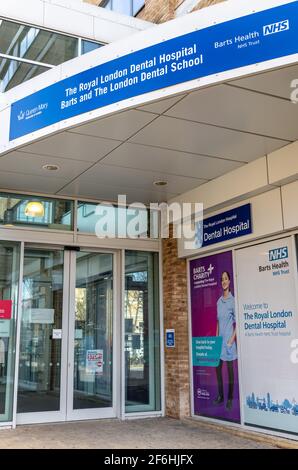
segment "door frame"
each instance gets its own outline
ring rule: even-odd
[[[92,249],[84,246],[80,251],[84,253],[111,254],[113,257],[113,281],[112,306],[113,312],[112,335],[113,338],[112,343],[112,406],[105,408],[73,409],[73,393],[74,389],[73,385],[74,365],[74,349],[75,315],[71,315],[75,310],[75,297],[76,275],[76,251],[70,251],[70,259],[69,296],[68,319],[69,317],[68,330],[68,346],[67,377],[68,375],[67,386],[66,421],[72,421],[109,418],[113,418],[117,417],[117,413],[116,409],[117,399],[120,395],[119,385],[117,388],[117,376],[116,371],[120,370],[120,352],[117,347],[117,325],[120,320],[120,311],[117,307],[117,295],[119,283],[117,276],[118,268],[117,251],[111,250]]]
[[[16,356],[16,367],[15,382],[14,419],[15,425],[24,424],[28,424],[47,423],[65,421],[66,411],[66,399],[67,377],[66,371],[67,347],[67,335],[62,334],[61,355],[60,384],[60,409],[56,411],[33,412],[23,413],[17,413],[17,405],[19,374],[19,361],[20,353],[21,331],[22,309],[22,292],[24,272],[23,271],[24,265],[25,251],[27,248],[43,250],[54,250],[63,252],[63,290],[62,313],[62,331],[67,331],[68,317],[68,301],[66,293],[69,285],[69,264],[67,251],[65,251],[63,246],[57,245],[54,246],[46,244],[24,243],[23,241],[22,246],[22,251],[20,271],[20,290],[18,310],[17,333]],[[68,268],[64,269],[66,265]]]
[[[38,243],[27,243],[21,242],[19,293],[17,325],[15,381],[13,409],[13,427],[20,424],[32,424],[106,418],[119,417],[120,411],[120,379],[115,372],[121,370],[120,351],[120,343],[115,340],[120,337],[120,321],[121,317],[120,300],[120,294],[117,296],[121,289],[120,276],[120,250],[82,247],[81,252],[108,253],[113,254],[113,367],[112,394],[113,406],[109,408],[100,408],[73,410],[71,406],[73,389],[73,368],[74,358],[73,354],[74,338],[69,335],[74,333],[74,324],[75,317],[70,314],[74,311],[75,297],[76,265],[76,250],[67,249],[62,245],[53,245]],[[67,334],[62,334],[61,357],[60,398],[60,411],[17,413],[17,399],[19,375],[20,342],[21,330],[22,294],[24,254],[26,248],[63,251],[64,255],[63,262],[63,293],[62,316],[62,330]]]

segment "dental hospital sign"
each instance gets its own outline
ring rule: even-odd
[[[53,84],[12,104],[11,109],[9,140],[13,140],[61,121],[128,99],[157,90],[197,79],[298,53],[298,1],[254,13],[170,39],[96,66]],[[100,48],[92,57],[100,59],[102,53]]]
[[[129,87],[134,86],[141,82],[159,77],[166,76],[170,71],[173,72],[191,67],[197,66],[203,63],[203,54],[197,55],[197,45],[195,44],[187,48],[185,47],[178,51],[168,54],[161,54],[157,57],[145,61],[137,64],[131,62],[130,66],[105,75],[101,74],[94,79],[87,82],[80,82],[79,85],[65,90],[66,99],[61,101],[61,110],[71,106],[76,105],[90,99],[99,97],[103,95],[110,94]]]
[[[241,206],[205,219],[201,221],[197,222],[195,234],[195,248],[201,248],[210,245],[241,237],[252,233],[251,204],[246,204]]]

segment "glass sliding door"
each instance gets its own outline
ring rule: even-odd
[[[16,334],[16,318],[18,302],[18,292],[20,259],[20,244],[11,242],[0,241],[0,422],[7,422],[12,421],[13,399],[14,377],[15,352]]]
[[[159,305],[159,269],[157,253],[134,251],[126,251],[125,256],[125,308],[124,312],[125,318],[125,412],[161,411],[160,376],[160,328]]]
[[[67,414],[69,419],[84,419],[114,416],[113,403],[113,343],[114,301],[113,297],[114,269],[114,255],[110,253],[82,252],[72,253],[74,266],[71,272],[75,273],[74,286],[73,305],[70,309],[69,350],[70,365],[71,371],[69,379],[69,394],[68,402],[69,408]]]
[[[62,324],[64,273],[64,250],[41,249],[27,247],[24,252],[21,324],[20,337],[19,371],[17,401],[18,422],[37,422],[63,419],[63,413],[61,399],[61,380],[63,368],[62,347]],[[64,342],[67,339],[64,334]]]

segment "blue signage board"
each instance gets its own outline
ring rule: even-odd
[[[172,330],[166,330],[166,347],[175,347],[175,330],[171,329]]]
[[[195,236],[195,248],[201,248],[210,245],[241,237],[252,233],[251,208],[251,204],[247,204],[216,215],[205,219],[203,221],[199,221],[196,225]]]
[[[298,53],[298,1],[248,15],[186,34],[140,50],[91,68],[47,87],[12,104],[11,111],[9,140],[12,140],[61,121],[109,105],[153,91],[210,75]]]

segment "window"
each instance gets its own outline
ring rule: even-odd
[[[125,323],[125,409],[127,413],[132,412],[159,411],[161,407],[160,382],[160,340],[159,303],[158,253],[135,251],[126,251],[125,256],[125,303],[124,307]]]
[[[0,92],[5,92],[14,87],[48,70],[48,67],[41,66],[19,61],[0,57]]]
[[[98,48],[102,46],[103,44],[83,39],[80,41],[78,37],[74,37],[38,28],[31,26],[0,19],[0,92],[4,92],[44,72],[57,65]]]
[[[82,46],[81,53],[82,55],[92,51],[99,48],[103,46],[103,44],[98,43],[86,40],[82,40]]]
[[[73,202],[71,201],[45,198],[25,195],[5,194],[0,192],[0,224],[7,226],[27,226],[59,230],[72,230],[72,220]]]
[[[79,232],[98,234],[112,238],[114,235],[121,238],[128,236],[139,238],[146,237],[159,238],[159,215],[157,211],[150,211],[144,208],[136,209],[132,209],[124,207],[118,207],[115,205],[109,205],[83,202],[79,201],[77,213],[77,226]],[[100,206],[100,210],[96,209]]]
[[[51,65],[58,65],[77,56],[78,54],[78,38],[63,35],[29,26],[24,25],[3,20],[0,26],[0,53],[11,56]]]
[[[119,13],[131,16],[136,16],[138,13],[143,7],[146,1],[142,0],[110,0],[106,1],[103,1],[101,5],[107,9],[112,10]]]
[[[2,310],[6,310],[6,316],[2,316],[0,323],[0,382],[1,386],[0,415],[0,421],[12,421],[14,384],[14,370],[15,352],[16,330],[16,319],[18,300],[19,266],[20,258],[20,243],[0,241],[0,264],[1,268],[0,285],[0,298]]]
[[[133,16],[136,16],[139,12],[144,6],[145,2],[144,0],[133,0]]]

